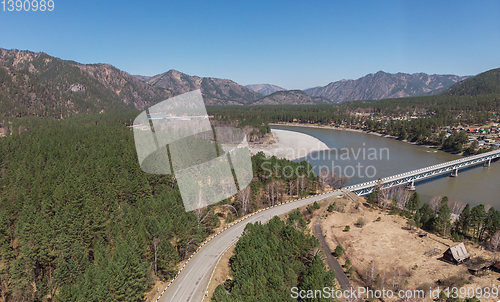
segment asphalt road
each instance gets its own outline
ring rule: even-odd
[[[322,247],[325,253],[327,263],[329,267],[335,271],[336,278],[338,282],[342,289],[347,290],[351,288],[350,282],[349,281],[337,259],[334,258],[330,249],[326,242],[325,238],[322,233],[321,227],[319,222],[316,222],[315,227],[314,234],[315,232],[315,237],[319,240]]]
[[[241,235],[247,223],[254,223],[258,221],[265,223],[275,216],[284,214],[289,212],[296,208],[301,207],[328,197],[336,196],[342,194],[339,190],[322,195],[320,195],[274,207],[256,214],[233,226],[221,233],[203,246],[191,259],[178,277],[165,292],[162,296],[159,301],[166,302],[201,302],[204,298],[205,292],[210,278],[218,260],[230,246],[234,244]],[[210,297],[205,297],[204,301],[208,302]]]

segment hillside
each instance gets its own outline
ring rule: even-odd
[[[380,71],[374,74],[369,74],[356,80],[343,80],[331,83],[323,87],[318,87],[304,90],[309,96],[323,97],[329,100],[333,103],[341,103],[346,101],[361,100],[377,100],[391,98],[398,98],[438,94],[460,81],[466,78],[454,75],[428,75],[424,73],[407,74],[403,73],[391,74]]]
[[[0,49],[0,111],[3,115],[12,116],[47,116],[57,118],[64,118],[83,113],[89,114],[107,112],[117,109],[140,109],[160,101],[173,95],[172,91],[160,88],[153,87],[110,65],[104,64],[98,64],[86,65],[53,57],[47,54],[24,51]]]
[[[321,97],[312,97],[308,95],[304,92],[299,90],[293,90],[289,91],[279,91],[255,101],[252,105],[288,105],[311,104],[327,104],[330,102],[326,99]]]
[[[201,90],[204,100],[206,105],[244,105],[262,97],[262,94],[258,93],[238,84],[233,81],[224,79],[190,76],[175,70],[170,70],[168,72],[154,76],[148,79],[147,83],[154,87],[168,89],[172,90],[176,95],[197,89]]]
[[[285,89],[275,85],[267,84],[254,84],[244,86],[254,91],[262,94],[266,96],[278,91],[283,91],[287,89]]]
[[[448,95],[464,95],[475,96],[487,94],[500,94],[500,68],[496,68],[498,69],[493,69],[480,74],[472,78],[467,79],[457,84],[449,89],[446,93]]]

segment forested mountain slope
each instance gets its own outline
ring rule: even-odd
[[[46,116],[60,119],[81,114],[92,114],[112,111],[118,109],[140,109],[157,103],[173,95],[172,91],[161,88],[155,88],[126,73],[106,64],[98,64],[86,65],[53,57],[43,53],[0,49],[0,114],[10,116]]]
[[[480,74],[472,78],[463,81],[455,85],[446,92],[446,94],[451,95],[464,95],[475,96],[489,94],[493,94],[500,95],[500,68],[496,68],[498,69],[493,69]]]

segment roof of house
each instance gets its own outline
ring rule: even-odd
[[[458,261],[462,261],[466,259],[471,257],[471,256],[467,251],[465,247],[464,243],[459,243],[461,244],[458,244],[449,248],[449,249],[451,252],[454,259]]]
[[[491,266],[493,267],[500,270],[500,262],[496,262]]]

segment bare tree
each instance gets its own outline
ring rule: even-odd
[[[187,255],[189,251],[189,249],[194,240],[195,239],[191,239],[187,242],[185,250],[182,255],[181,260],[184,260]]]
[[[281,180],[277,180],[275,181],[277,197],[277,202],[282,203],[283,203],[285,192],[285,185],[283,181]]]
[[[429,205],[432,210],[436,215],[439,210],[441,201],[443,198],[443,196],[433,196],[429,202]]]
[[[250,200],[251,187],[250,189],[249,185],[242,190],[239,191],[237,200],[239,201],[241,210],[242,212],[242,216],[246,215],[248,208]]]
[[[275,195],[275,186],[273,181],[266,186],[267,196],[268,202],[270,206],[274,206],[276,196]]]
[[[268,197],[268,202],[270,206],[273,206],[280,201],[280,196],[282,200],[283,188],[283,182],[280,180],[274,180],[266,186],[266,190]]]
[[[490,239],[490,243],[491,247],[495,254],[495,261],[496,261],[498,257],[497,250],[498,252],[498,247],[500,244],[500,231],[497,231]]]
[[[404,210],[410,199],[411,199],[412,193],[405,188],[405,186],[401,186],[398,188],[397,195],[397,207],[402,210]]]
[[[325,169],[326,170],[322,170],[320,177],[321,182],[322,182],[324,186],[325,184],[329,186],[334,189],[339,189],[344,188],[345,184],[349,182],[349,177],[348,177],[344,175],[340,175],[335,172],[331,171],[331,172]]]
[[[234,209],[234,206],[227,204],[225,205],[221,205],[221,207],[227,207],[235,213],[235,216],[238,216],[238,212],[237,211],[235,207]]]
[[[386,193],[387,199],[392,200],[396,198],[397,198],[397,192],[399,187],[389,187],[391,188],[386,188]]]
[[[467,205],[463,202],[456,200],[450,201],[449,199],[448,204],[451,214],[454,214],[458,216],[460,215],[466,206]]]
[[[377,181],[374,189],[377,194],[376,199],[377,197],[377,204],[378,202],[379,206],[383,206],[383,202],[384,204],[386,197],[387,199],[387,191],[382,187],[384,186],[383,182],[381,178],[380,177]]]
[[[160,239],[156,238],[153,239],[154,255],[154,260],[155,264],[154,265],[154,270],[156,276],[157,274],[157,252],[158,246],[161,241]]]
[[[319,181],[318,182],[320,186],[321,192],[324,192],[324,189],[327,183],[326,183],[328,176],[329,178],[329,173],[327,169],[322,169],[318,177],[320,179],[318,179]]]
[[[300,187],[301,193],[302,193],[308,189],[308,182],[307,177],[303,174],[297,179],[300,183]]]
[[[292,181],[290,181],[289,184],[289,199],[292,200],[294,195],[293,193],[296,188],[297,188],[298,191],[298,188],[297,183],[296,183]],[[297,181],[298,183],[298,178]]]
[[[199,198],[197,203],[196,204],[195,214],[197,218],[198,226],[199,227],[209,215],[210,213],[211,212],[207,210],[207,203],[203,201],[202,196],[202,191],[200,188],[199,193]]]

